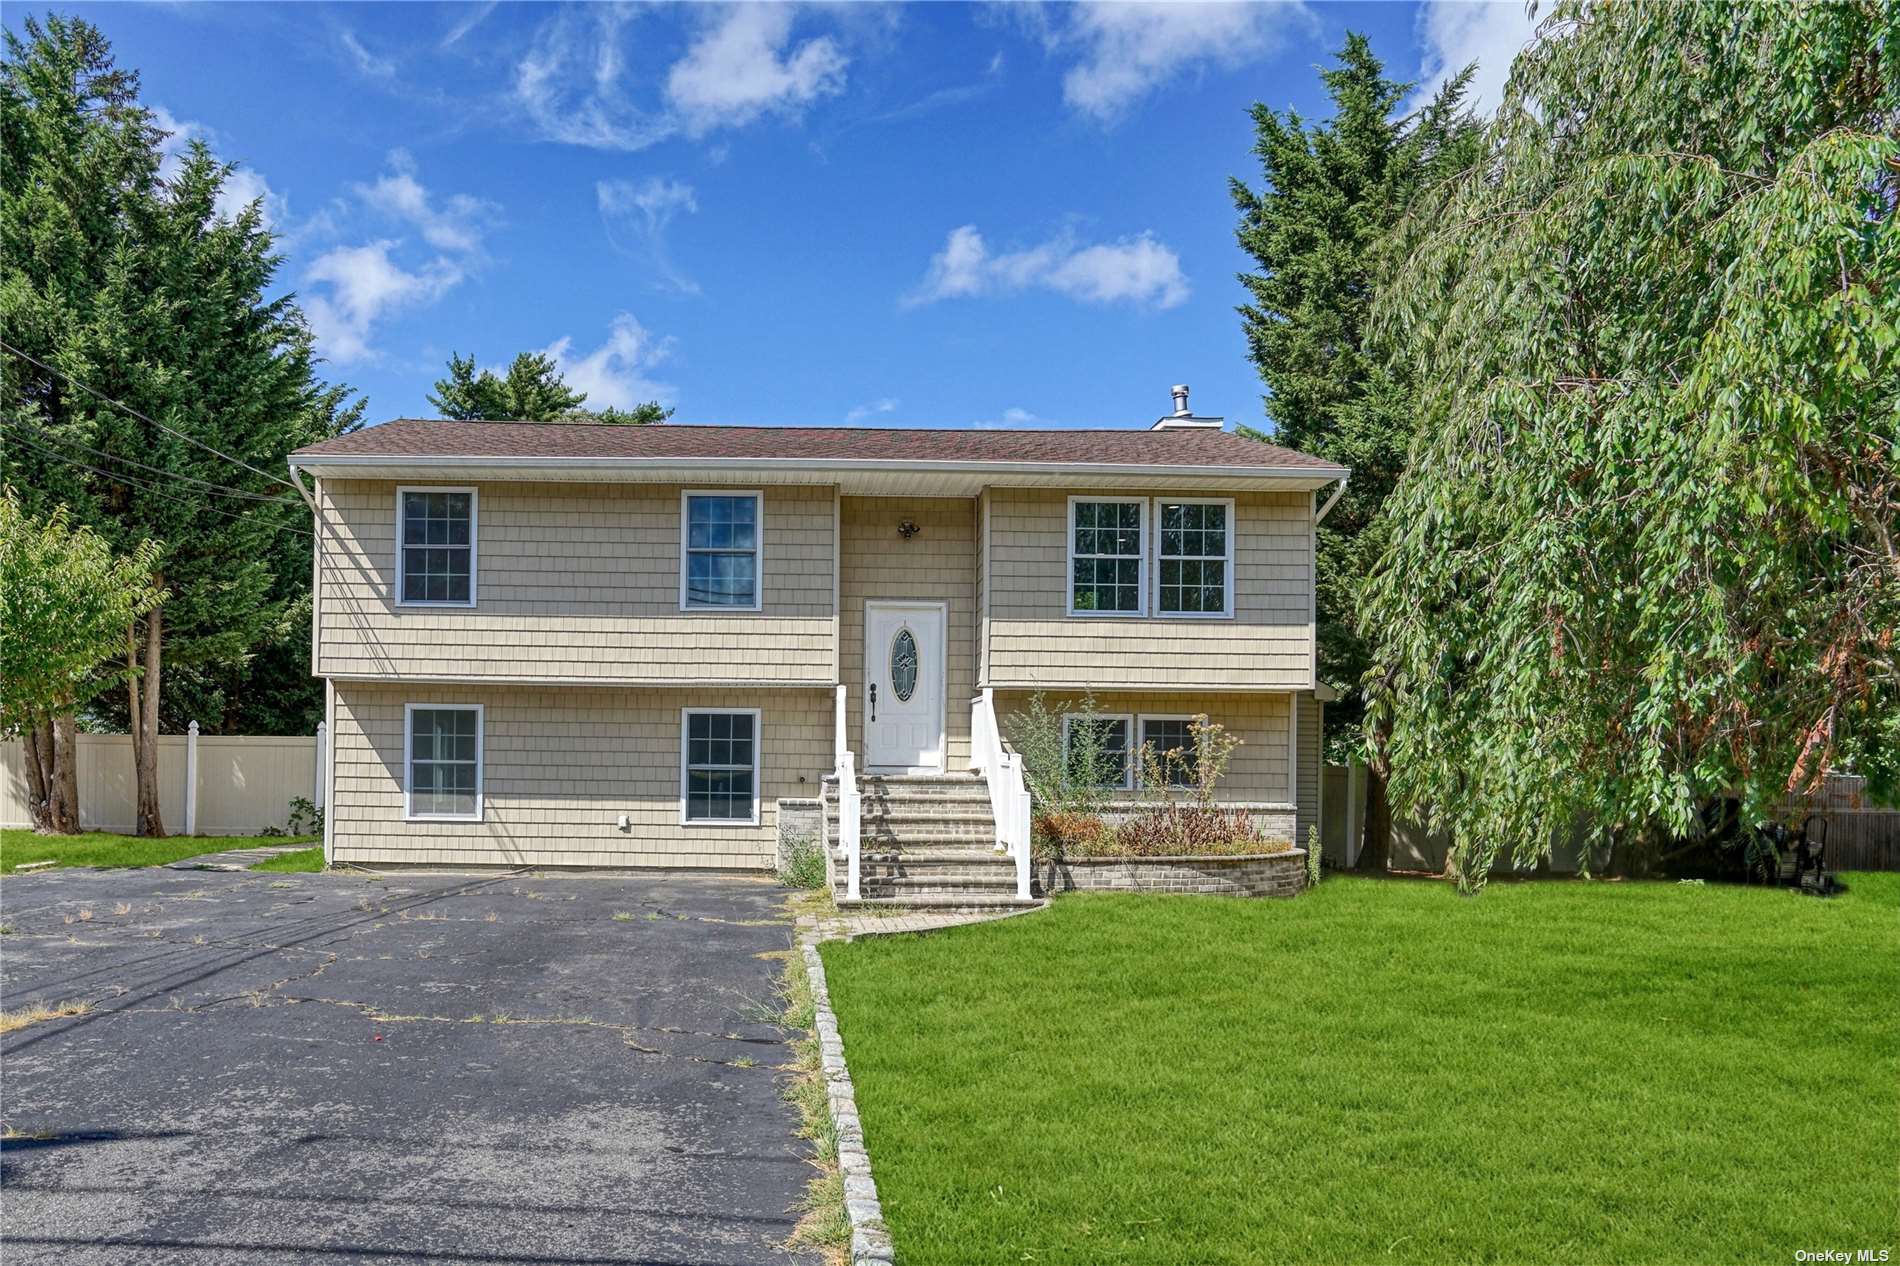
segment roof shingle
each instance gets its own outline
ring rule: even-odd
[[[296,450],[296,458],[371,457],[391,459],[444,457],[756,460],[793,459],[847,462],[1019,463],[1036,465],[1189,466],[1337,469],[1333,463],[1286,448],[1215,430],[1170,429],[1005,430],[720,426],[660,424],[648,426],[397,419]]]

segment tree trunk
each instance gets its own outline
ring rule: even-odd
[[[1391,845],[1391,817],[1386,774],[1382,761],[1368,764],[1366,776],[1366,809],[1361,849],[1356,864],[1356,870],[1383,873],[1389,869]]]
[[[22,730],[22,743],[30,800],[30,809],[34,830],[41,834],[56,833],[52,812],[51,793],[53,779],[50,723],[36,718]]]
[[[52,721],[53,776],[49,783],[56,829],[63,834],[77,833],[80,829],[80,811],[77,772],[77,732],[75,715],[69,711],[55,716]]]
[[[137,798],[137,835],[144,837],[161,837],[166,834],[161,813],[157,773],[158,730],[163,608],[152,609],[146,619],[142,689],[137,690],[136,701],[143,706],[129,717],[134,736]],[[154,576],[154,586],[162,586],[162,577]]]

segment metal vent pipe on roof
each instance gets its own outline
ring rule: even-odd
[[[1191,416],[1189,405],[1189,386],[1185,384],[1178,384],[1170,388],[1174,404],[1174,416],[1183,417]]]

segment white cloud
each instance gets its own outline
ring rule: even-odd
[[[406,150],[398,149],[388,154],[389,171],[372,185],[355,184],[355,193],[370,207],[414,225],[429,244],[443,251],[472,255],[480,251],[486,227],[497,211],[492,203],[466,194],[451,195],[438,207],[416,177],[416,162]]]
[[[278,229],[287,221],[289,211],[287,199],[272,189],[267,179],[254,169],[240,166],[229,173],[214,203],[214,214],[233,219],[253,201],[262,200],[260,213],[264,227]],[[160,143],[160,178],[170,180],[178,174],[191,140],[200,140],[216,150],[216,139],[211,129],[200,123],[175,119],[162,105],[153,108],[154,124],[169,135]]]
[[[1000,254],[992,253],[974,224],[952,229],[941,252],[934,256],[923,283],[903,300],[904,306],[917,306],[951,298],[975,297],[1034,288],[1048,289],[1088,303],[1129,302],[1162,310],[1177,306],[1188,298],[1189,288],[1176,253],[1148,232],[1109,243],[1081,247],[1066,233],[1036,247]]]
[[[983,430],[996,429],[1030,428],[1046,423],[1046,420],[1027,410],[1017,407],[1006,408],[1000,418],[981,420],[974,423],[974,428]]]
[[[814,101],[842,91],[847,60],[838,40],[827,34],[794,42],[792,25],[804,10],[793,4],[741,4],[701,9],[707,16],[684,54],[661,74],[659,68],[630,66],[622,48],[637,11],[617,5],[598,5],[579,11],[565,10],[548,19],[515,67],[512,100],[544,139],[600,149],[635,153],[681,133],[697,138],[721,128],[741,127],[769,114],[795,118]],[[662,84],[660,98],[642,101],[635,92],[655,83]],[[851,20],[847,9],[827,10],[839,22]]]
[[[620,81],[622,68],[618,44],[630,14],[617,5],[597,5],[581,13],[564,10],[548,21],[537,34],[532,47],[516,66],[512,98],[545,139],[593,148],[629,152],[644,149],[674,134],[678,125],[661,112],[643,109],[632,102]]]
[[[688,294],[700,294],[700,286],[673,264],[664,234],[677,212],[697,213],[698,208],[693,187],[677,180],[655,176],[639,183],[623,180],[597,181],[597,204],[610,240],[616,248],[651,259],[663,287]]]
[[[342,28],[339,34],[340,40],[358,71],[366,76],[384,79],[394,77],[396,66],[391,60],[372,54],[349,28]]]
[[[854,407],[847,412],[845,419],[846,425],[855,425],[873,417],[891,414],[898,408],[900,401],[895,398],[885,397],[869,403]]]
[[[1466,101],[1481,114],[1490,115],[1502,101],[1502,91],[1515,56],[1531,39],[1538,22],[1522,0],[1431,0],[1419,10],[1417,21],[1419,40],[1426,50],[1418,73],[1418,86],[1404,108],[1415,109],[1427,104],[1438,89],[1455,74],[1474,61],[1478,64]]]
[[[336,246],[318,257],[303,274],[312,287],[302,303],[323,354],[339,363],[375,358],[372,340],[377,325],[396,312],[433,303],[462,282],[484,262],[484,237],[500,209],[485,200],[464,194],[435,196],[420,181],[414,160],[405,150],[391,152],[388,171],[373,184],[354,184],[353,192],[365,211],[417,231],[433,253],[413,263],[402,260],[404,240],[386,235],[356,246]],[[332,223],[349,209],[341,202],[331,213]]]
[[[1041,13],[1035,21],[1050,49],[1078,49],[1080,59],[1063,77],[1064,100],[1072,108],[1103,123],[1114,122],[1148,94],[1208,63],[1232,69],[1274,50],[1288,32],[1305,32],[1313,27],[1312,15],[1299,0],[1275,4],[1162,2],[1133,3],[1122,0],[1096,0],[1059,12],[1064,20],[1052,23]]]
[[[674,387],[648,378],[648,371],[670,355],[674,342],[670,337],[656,338],[630,314],[622,312],[613,319],[605,343],[586,355],[574,355],[572,336],[561,336],[541,352],[555,363],[569,386],[587,394],[584,407],[597,409],[609,407],[628,409],[652,399],[668,405],[674,400]]]
[[[453,47],[472,30],[483,23],[497,8],[499,0],[485,0],[487,2],[468,6],[464,9],[462,18],[454,24],[441,41],[439,47],[445,49]]]
[[[441,256],[412,272],[389,257],[398,242],[382,239],[354,247],[337,247],[321,255],[306,271],[307,280],[329,288],[311,295],[302,303],[321,350],[334,361],[347,362],[371,357],[369,337],[375,324],[394,311],[436,300],[463,279],[461,267]]]
[[[723,10],[668,73],[666,92],[689,135],[698,136],[717,128],[744,126],[770,110],[793,115],[816,98],[841,92],[847,60],[833,39],[821,35],[788,48],[794,13],[792,6],[777,4],[739,4]]]

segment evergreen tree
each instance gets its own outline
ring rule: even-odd
[[[9,347],[0,358],[6,444],[0,475],[18,490],[27,513],[43,519],[61,504],[121,555],[156,541],[152,583],[172,596],[126,630],[124,716],[134,740],[140,834],[163,834],[155,767],[164,671],[241,675],[258,648],[289,636],[310,581],[309,513],[283,474],[289,451],[357,425],[362,407],[316,379],[310,333],[291,299],[269,296],[280,261],[255,203],[232,219],[216,215],[215,201],[230,170],[194,141],[171,180],[159,178],[161,133],[137,100],[137,75],[115,67],[108,42],[90,23],[50,16],[7,33],[0,75],[0,328]]]
[[[447,377],[438,380],[429,399],[444,419],[463,420],[546,422],[550,421],[642,425],[664,422],[673,413],[656,402],[646,402],[626,411],[611,407],[593,412],[580,408],[587,396],[568,387],[557,365],[545,355],[525,352],[515,356],[505,377],[476,367],[475,357],[451,354]]]
[[[1263,400],[1273,435],[1244,431],[1352,467],[1352,481],[1317,532],[1317,614],[1321,677],[1340,691],[1340,700],[1327,708],[1328,747],[1351,755],[1363,750],[1361,681],[1370,659],[1356,628],[1359,586],[1380,546],[1375,517],[1402,470],[1413,427],[1413,392],[1366,333],[1370,307],[1388,238],[1419,194],[1476,159],[1480,127],[1462,107],[1470,70],[1454,78],[1425,110],[1400,118],[1394,114],[1410,86],[1389,79],[1365,36],[1349,33],[1334,68],[1321,75],[1333,105],[1332,118],[1316,125],[1258,104],[1252,110],[1263,185],[1258,192],[1236,178],[1229,183],[1240,218],[1237,237],[1259,268],[1240,277],[1252,300],[1239,308],[1253,361],[1268,391]],[[1391,838],[1384,761],[1375,754],[1368,768],[1368,809],[1361,865],[1384,870]]]
[[[1487,162],[1415,212],[1407,259],[1381,292],[1374,315],[1417,385],[1419,432],[1407,469],[1383,509],[1387,538],[1361,607],[1379,686],[1372,705],[1389,722],[1395,802],[1454,827],[1458,871],[1478,882],[1499,856],[1527,865],[1584,822],[1629,859],[1697,829],[1712,798],[1740,797],[1744,823],[1770,820],[1832,768],[1854,767],[1879,794],[1900,790],[1900,280],[1900,11],[1888,0],[1799,5],[1725,6],[1562,0],[1515,66],[1487,141]]]

